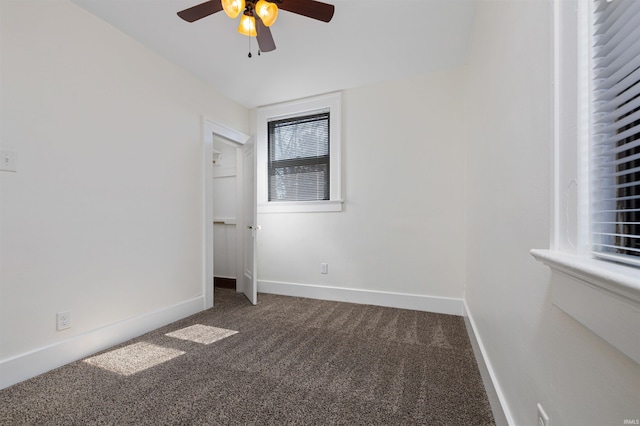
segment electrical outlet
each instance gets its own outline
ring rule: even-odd
[[[321,263],[321,267],[320,270],[321,274],[328,274],[328,263]]]
[[[60,312],[56,314],[57,324],[57,331],[67,329],[71,327],[71,318],[70,315],[72,314],[69,311],[65,312]]]
[[[540,403],[537,404],[538,422],[538,426],[550,426],[550,421],[548,416],[544,410]]]

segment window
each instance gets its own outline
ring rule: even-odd
[[[258,108],[256,117],[257,133],[257,192],[259,213],[311,212],[342,211],[341,168],[341,93],[334,93],[296,101]]]
[[[592,224],[592,243],[595,256],[628,264],[640,266],[640,2],[633,0],[596,0],[593,9],[592,70],[593,116],[592,135],[592,195],[593,201]]]
[[[329,135],[330,121],[330,112],[324,112],[319,114],[269,121],[268,130],[268,201],[314,201],[330,199],[330,139]]]
[[[554,87],[553,217],[550,248],[546,250],[531,250],[532,256],[552,268],[551,299],[556,306],[635,361],[640,363],[640,347],[637,343],[637,326],[640,322],[640,274],[638,250],[638,183],[640,170],[638,160],[640,105],[638,77],[640,62],[640,0],[600,0],[574,1],[554,0]]]

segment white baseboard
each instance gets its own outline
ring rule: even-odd
[[[113,346],[178,320],[202,311],[204,306],[204,297],[200,296],[174,305],[90,331],[44,347],[0,361],[0,389],[4,388],[72,362]]]
[[[336,287],[268,281],[258,281],[258,293],[264,293],[345,302],[414,310],[462,316],[464,312],[463,299],[419,295]]]
[[[470,340],[490,403],[494,417],[497,426],[510,425],[515,425],[515,423],[506,401],[505,396],[500,386],[482,340],[479,336],[475,322],[466,302],[464,300],[465,323]]]

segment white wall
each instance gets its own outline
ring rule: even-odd
[[[481,1],[478,7],[468,66],[467,215],[467,266],[465,299],[509,409],[514,425],[537,425],[536,405],[539,401],[550,416],[553,425],[621,425],[624,419],[639,419],[640,370],[635,363],[552,305],[550,298],[552,282],[549,270],[530,256],[529,249],[549,247],[550,226],[552,75],[551,2],[513,0],[509,1]]]
[[[0,360],[7,360],[130,318],[203,297],[203,192],[201,115],[244,132],[248,131],[248,111],[100,20],[67,1],[2,1],[1,145],[13,147],[18,152],[18,173],[0,172],[1,208]],[[55,328],[55,312],[71,310],[72,328],[58,333]]]
[[[464,68],[344,91],[342,99],[343,189],[344,211],[328,213],[265,213],[259,215],[258,222],[263,228],[258,234],[258,279],[262,282],[268,281],[461,299],[463,292],[463,219],[464,156],[462,127],[464,122]],[[329,263],[329,274],[320,274],[320,262]]]

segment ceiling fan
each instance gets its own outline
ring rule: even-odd
[[[256,37],[260,51],[267,52],[275,50],[276,46],[269,28],[277,19],[278,9],[280,9],[310,18],[325,22],[329,22],[333,17],[335,6],[314,0],[211,0],[181,11],[177,13],[179,17],[188,22],[193,22],[223,10],[230,18],[234,19],[242,13],[238,32],[245,35]]]

